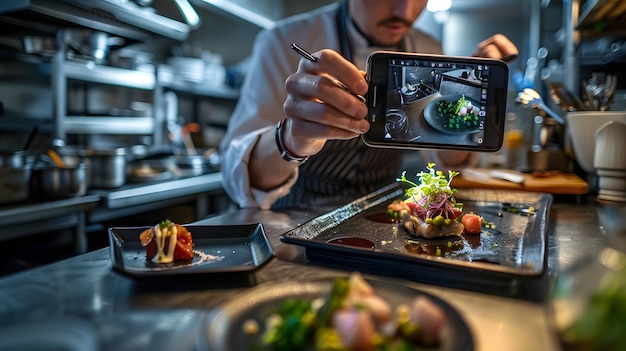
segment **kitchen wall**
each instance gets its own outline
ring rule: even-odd
[[[504,33],[520,47],[520,57],[511,64],[511,74],[524,72],[528,58],[535,56],[541,46],[549,49],[548,60],[561,60],[562,34],[561,27],[563,14],[561,1],[497,0],[455,0],[446,20],[441,23],[436,21],[433,15],[425,10],[416,25],[442,41],[445,53],[455,55],[470,55],[477,43],[495,33]],[[201,26],[190,33],[188,39],[181,43],[170,40],[155,39],[147,43],[157,54],[156,58],[164,62],[170,55],[179,54],[199,56],[202,51],[210,52],[219,56],[223,65],[230,68],[245,68],[246,59],[250,56],[253,41],[260,30],[270,22],[333,2],[329,0],[241,0],[226,1],[209,0],[191,0],[202,20]],[[52,100],[44,89],[15,89],[20,87],[14,82],[0,82],[0,99],[5,100],[5,111],[16,111],[37,117],[50,118],[53,108]],[[199,98],[195,96],[180,94],[179,114],[189,120],[199,120],[223,128],[236,101],[232,99],[212,98]],[[172,1],[155,1],[154,5],[159,12],[180,20],[180,16]],[[217,144],[221,130],[216,130],[210,141],[212,145]],[[510,91],[513,96],[519,87],[512,85]],[[517,109],[512,100],[511,109]]]

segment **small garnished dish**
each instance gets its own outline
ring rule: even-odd
[[[406,199],[393,201],[387,208],[387,215],[391,218],[403,222],[405,227],[412,235],[429,239],[452,236],[459,236],[463,234],[480,234],[484,220],[480,215],[473,213],[463,213],[463,204],[455,200],[456,189],[451,188],[450,184],[452,180],[459,172],[449,170],[447,176],[443,171],[435,170],[435,164],[430,162],[427,166],[428,172],[418,172],[419,182],[415,183],[407,178],[405,171],[397,180],[409,185],[405,193]]]
[[[153,263],[159,264],[166,263],[192,261],[194,257],[192,234],[188,229],[181,225],[174,223],[169,220],[165,220],[151,228],[142,231],[139,236],[141,243],[146,249],[146,259]]]

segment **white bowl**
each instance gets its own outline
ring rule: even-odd
[[[596,138],[596,131],[606,123],[612,121],[626,123],[626,111],[578,111],[574,112],[568,112],[566,116],[568,132],[572,143],[576,160],[583,170],[589,174],[595,174],[594,161]]]

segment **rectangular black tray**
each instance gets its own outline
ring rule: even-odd
[[[212,255],[218,259],[213,259],[196,255],[192,262],[176,262],[169,264],[156,264],[146,260],[145,247],[141,246],[139,235],[141,231],[151,227],[117,227],[109,228],[110,253],[114,270],[134,278],[157,278],[212,274],[227,274],[251,272],[259,268],[273,256],[273,250],[267,238],[262,223],[241,225],[218,225],[204,226],[184,225],[191,232],[195,250],[202,254]]]
[[[461,189],[455,195],[457,201],[464,203],[464,211],[477,213],[495,225],[495,229],[484,228],[480,235],[464,235],[459,239],[422,239],[411,235],[401,223],[392,223],[384,220],[387,206],[394,200],[404,198],[404,188],[397,184],[393,184],[318,217],[282,235],[281,240],[287,243],[305,246],[308,259],[322,265],[362,271],[373,274],[389,275],[420,282],[533,300],[543,299],[545,291],[547,260],[547,244],[549,213],[552,198],[550,194],[479,189]],[[329,241],[344,237],[344,243],[364,239],[374,244],[373,249],[348,245],[338,245]]]

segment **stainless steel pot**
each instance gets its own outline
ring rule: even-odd
[[[2,151],[0,154],[0,204],[17,202],[27,200],[29,195],[29,182],[31,174],[31,164],[25,152],[21,151]]]
[[[23,36],[22,41],[23,49],[25,53],[30,54],[52,55],[56,52],[57,48],[56,38],[53,36]]]
[[[24,151],[19,150],[15,151],[0,151],[0,168],[20,168],[28,163],[27,158],[27,153]]]
[[[46,166],[33,169],[30,179],[30,197],[34,199],[42,200],[53,200],[81,196],[86,193],[87,185],[87,166],[84,162],[77,165],[61,168],[54,166]]]
[[[122,186],[126,183],[126,173],[127,161],[126,156],[127,152],[125,148],[116,148],[114,149],[99,149],[101,150],[91,149],[87,150],[87,155],[90,165],[90,186],[97,188],[114,188]]]

